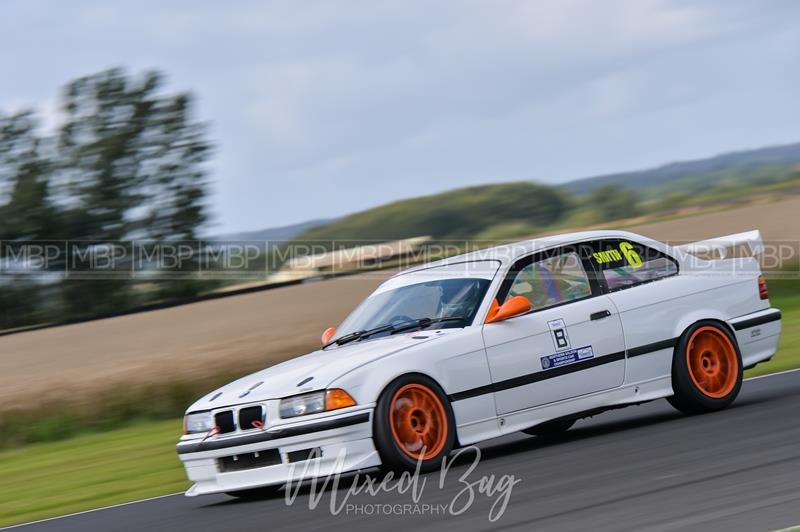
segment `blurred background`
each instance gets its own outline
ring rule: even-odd
[[[755,371],[768,372],[800,366],[800,291],[797,284],[800,237],[800,68],[800,3],[788,1],[455,2],[238,2],[61,2],[29,0],[0,5],[0,61],[5,73],[0,95],[0,434],[0,465],[17,475],[0,480],[0,526],[183,489],[187,486],[172,448],[184,408],[200,394],[243,374],[314,349],[323,328],[336,324],[388,274],[414,263],[536,235],[591,228],[627,228],[674,244],[758,228],[769,241],[763,264],[769,272],[774,305],[784,309],[784,343],[775,361]],[[45,457],[55,465],[48,483],[26,468]],[[113,457],[131,447],[138,457],[122,466]],[[80,456],[101,448],[108,453],[87,465]]]

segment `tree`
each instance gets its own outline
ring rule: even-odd
[[[58,227],[58,212],[52,201],[50,162],[43,149],[45,141],[36,134],[36,123],[32,111],[24,111],[8,116],[0,115],[0,199],[0,260],[9,260],[11,247],[30,240],[39,241],[52,238]],[[57,297],[36,279],[24,273],[14,273],[5,262],[0,282],[0,329],[8,329],[50,319]]]
[[[69,82],[61,98],[65,120],[53,138],[40,135],[32,111],[7,116],[0,114],[0,260],[9,241],[20,244],[30,240],[66,240],[105,243],[135,239],[166,241],[195,239],[198,229],[207,219],[206,195],[208,182],[205,164],[211,153],[205,125],[195,120],[193,99],[188,93],[166,94],[163,90],[163,76],[155,71],[131,77],[123,69],[112,69]],[[204,287],[196,281],[164,281],[157,292],[134,290],[135,281],[111,277],[78,280],[67,279],[61,283],[61,297],[53,294],[57,285],[14,278],[13,283],[0,281],[0,328],[43,319],[44,305],[51,309],[59,299],[67,303],[66,313],[55,309],[51,314],[61,319],[124,309],[145,299],[191,295]],[[25,295],[10,313],[6,302]],[[63,271],[63,261],[53,269]]]
[[[206,219],[204,201],[208,182],[204,164],[210,155],[210,145],[205,139],[205,126],[192,120],[192,99],[188,94],[162,95],[163,76],[156,72],[149,72],[138,78],[129,77],[122,69],[113,69],[73,81],[65,89],[63,106],[67,119],[60,131],[58,142],[62,170],[69,182],[70,193],[77,199],[79,227],[73,229],[85,238],[97,240],[118,240],[128,238],[193,239],[197,229]]]
[[[205,197],[207,186],[207,176],[204,164],[210,155],[211,146],[205,139],[205,126],[193,120],[192,98],[187,94],[168,95],[162,93],[163,76],[155,71],[131,78],[122,69],[113,69],[70,82],[63,94],[63,109],[67,118],[58,134],[59,171],[66,181],[66,192],[72,199],[66,218],[70,238],[104,242],[113,242],[131,239],[151,239],[160,241],[194,239],[199,226],[206,221]],[[66,281],[65,290],[75,312],[88,313],[111,311],[134,304],[130,280],[109,278],[90,282]],[[187,288],[177,287],[178,292],[186,294]],[[190,284],[191,290],[200,289],[196,284]]]
[[[50,178],[50,163],[42,153],[42,140],[35,134],[36,124],[31,111],[25,111],[6,117],[0,115],[0,188],[8,200],[0,206],[0,240],[38,240],[50,238],[58,225],[56,211],[51,201]]]
[[[636,216],[640,213],[639,204],[640,199],[638,194],[635,190],[622,187],[618,185],[610,184],[594,190],[590,195],[588,199],[588,205],[598,216],[601,221],[608,221],[632,217]]]

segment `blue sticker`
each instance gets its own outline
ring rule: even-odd
[[[591,346],[586,346],[543,357],[541,357],[541,361],[542,369],[545,370],[562,366],[578,362],[583,360],[590,359],[594,357],[593,351]]]

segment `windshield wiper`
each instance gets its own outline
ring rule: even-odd
[[[367,330],[357,331],[350,333],[330,342],[322,347],[324,348],[334,344],[341,345],[373,335],[382,332],[394,330],[394,325],[388,324]]]
[[[343,336],[323,346],[323,349],[335,344],[340,345],[363,339],[382,332],[389,332],[393,334],[404,331],[413,329],[426,327],[432,324],[453,321],[463,321],[465,317],[441,317],[439,318],[423,318],[409,322],[401,323],[396,325],[390,324],[377,327],[372,329],[353,332]]]
[[[402,324],[400,324],[392,329],[391,334],[408,330],[427,327],[432,324],[453,321],[463,321],[465,317],[452,316],[454,317],[427,318],[423,318]]]

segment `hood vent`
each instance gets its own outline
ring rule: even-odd
[[[250,394],[251,392],[263,384],[263,381],[259,381],[253,385],[247,390],[238,396],[240,397],[238,398],[243,398]]]

